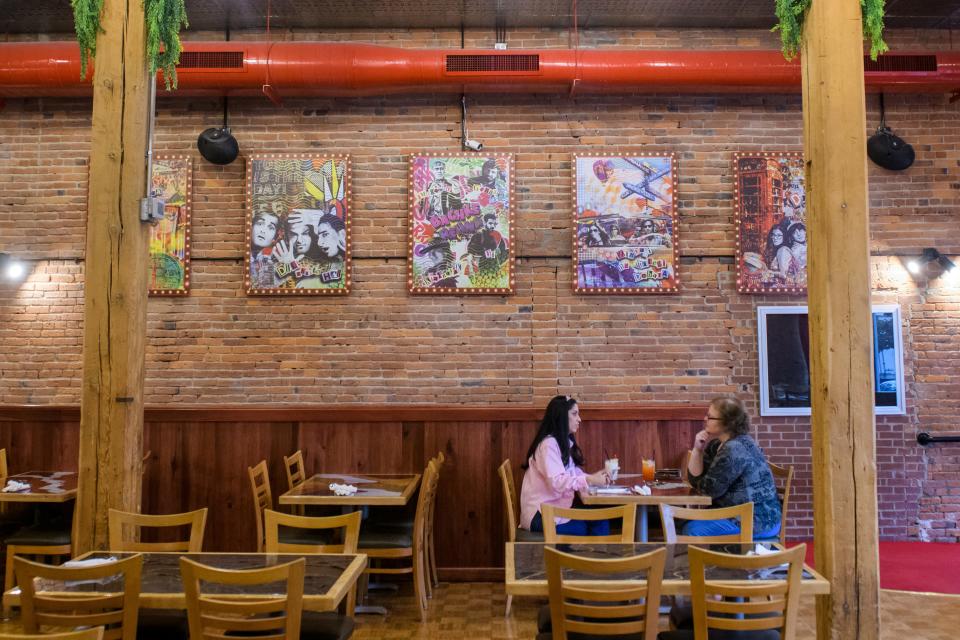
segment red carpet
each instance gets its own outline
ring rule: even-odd
[[[960,543],[889,542],[879,541],[880,572],[880,584],[883,589],[951,594],[960,594]],[[806,563],[815,567],[812,543],[807,542]]]

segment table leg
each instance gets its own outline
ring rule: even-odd
[[[636,519],[637,521],[636,534],[638,542],[648,542],[648,520],[647,505],[639,504],[641,505],[637,505]]]

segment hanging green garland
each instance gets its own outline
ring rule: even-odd
[[[179,60],[182,47],[179,35],[180,28],[188,26],[184,4],[184,0],[143,0],[145,15],[147,49],[146,53],[149,66],[149,72],[152,76],[159,68],[163,71],[167,90],[177,87],[176,66]],[[71,0],[74,16],[76,33],[81,52],[81,77],[85,77],[88,61],[96,56],[96,37],[102,31],[100,20],[104,0]]]
[[[776,0],[776,16],[780,22],[772,29],[780,31],[782,43],[782,50],[786,59],[791,60],[799,53],[803,23],[807,12],[810,7],[812,0]],[[870,41],[870,53],[871,59],[876,60],[878,55],[885,52],[889,49],[882,36],[884,25],[885,0],[860,0],[864,38]],[[817,0],[821,1],[834,1],[832,0]]]

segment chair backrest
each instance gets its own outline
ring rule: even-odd
[[[549,543],[598,542],[633,543],[635,534],[636,504],[625,504],[599,509],[563,508],[548,504],[541,504],[541,511],[544,533],[544,540]],[[622,529],[620,534],[613,533],[606,536],[591,536],[561,535],[557,533],[555,517],[568,518],[572,520],[581,520],[594,521],[616,519],[622,519]]]
[[[108,514],[109,536],[109,546],[112,551],[178,551],[201,552],[208,509],[204,508],[189,512],[161,515],[139,514],[110,509]],[[169,542],[144,542],[137,540],[137,530],[145,527],[150,528],[185,527],[189,525],[190,531],[188,539]]]
[[[779,630],[781,640],[794,640],[805,546],[802,544],[789,550],[766,555],[750,556],[712,552],[693,546],[688,548],[695,638],[707,638],[710,629],[741,631]],[[726,576],[717,580],[707,580],[705,574],[706,566],[759,573],[764,581],[754,585],[739,585],[731,583]],[[763,571],[775,570],[786,563],[788,567],[785,580],[772,573],[762,575]]]
[[[272,495],[270,485],[269,472],[266,460],[262,460],[254,467],[248,467],[248,473],[251,485],[255,515],[257,538],[257,552],[263,552],[264,546],[264,509],[273,509]]]
[[[3,447],[0,451],[0,478],[6,478],[8,475],[8,467],[7,462],[6,449]]]
[[[267,508],[264,512],[265,530],[265,553],[356,553],[360,529],[362,512],[358,511],[336,516],[318,517],[292,515],[275,511]],[[322,530],[343,529],[342,543],[317,545],[280,542],[279,531],[281,526],[309,530]]]
[[[224,570],[203,565],[181,556],[180,568],[184,586],[191,640],[222,638],[233,635],[276,640],[299,640],[300,633],[305,567],[305,558],[300,558],[285,564],[250,570]],[[247,594],[235,596],[225,595],[203,595],[200,590],[200,581],[239,587],[286,582],[286,593],[282,595],[267,595],[257,598]]]
[[[438,464],[436,460],[431,459],[424,471],[414,520],[414,535],[413,540],[415,557],[422,551],[428,527],[430,526],[439,479]]]
[[[29,634],[29,635],[0,633],[0,640],[98,640],[102,640],[104,636],[104,631],[103,626],[79,631],[50,634],[44,634],[40,636]]]
[[[292,489],[298,486],[306,480],[302,450],[298,450],[290,456],[284,456],[284,466],[288,482],[288,489]]]
[[[508,542],[516,542],[516,530],[518,526],[517,501],[517,495],[510,458],[508,458],[502,463],[498,469],[498,473],[500,477],[504,496],[504,500],[506,515],[506,521]]]
[[[663,504],[659,505],[665,540],[668,544],[677,543],[716,543],[733,542],[748,543],[753,540],[753,502],[722,508],[692,509]],[[740,532],[735,534],[711,536],[693,536],[677,535],[675,519],[704,521],[736,518],[740,518]]]
[[[598,559],[575,556],[545,546],[544,551],[549,594],[553,640],[566,640],[571,633],[584,634],[590,637],[602,635],[639,637],[642,633],[643,640],[653,640],[657,637],[660,593],[666,554],[666,548],[661,548],[644,555],[612,559]],[[590,585],[579,585],[563,580],[563,569],[602,575],[646,573],[646,581],[638,583],[634,577],[630,583],[619,583],[615,579],[598,585],[596,580],[592,580]]]
[[[14,557],[14,568],[21,591],[21,613],[24,630],[29,633],[40,633],[42,627],[55,627],[59,629],[102,625],[106,627],[103,636],[104,640],[135,640],[136,636],[143,556],[138,554],[124,559],[99,565],[82,567],[53,566],[32,562],[19,557]],[[123,576],[123,592],[103,593],[85,592],[72,594],[36,592],[34,577],[58,582],[97,581],[115,576]]]
[[[779,538],[782,545],[786,543],[786,527],[791,487],[794,470],[792,465],[782,466],[767,462],[774,478],[777,489],[778,497],[780,501],[782,514]]]

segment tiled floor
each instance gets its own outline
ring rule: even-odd
[[[535,618],[537,609],[545,600],[533,598],[514,598],[513,614],[508,619],[503,616],[505,600],[502,584],[482,583],[445,583],[435,592],[426,621],[421,622],[408,584],[402,585],[398,593],[373,594],[370,604],[382,604],[389,608],[388,616],[358,615],[356,629],[353,636],[354,640],[396,640],[429,639],[469,640],[483,638],[498,640],[531,639],[536,637]],[[953,640],[960,636],[960,596],[929,595],[890,591],[881,591],[882,640],[909,638],[913,640]],[[802,602],[797,640],[815,640],[814,611],[813,600],[808,598]],[[19,632],[21,627],[14,621],[0,624],[0,632]]]

